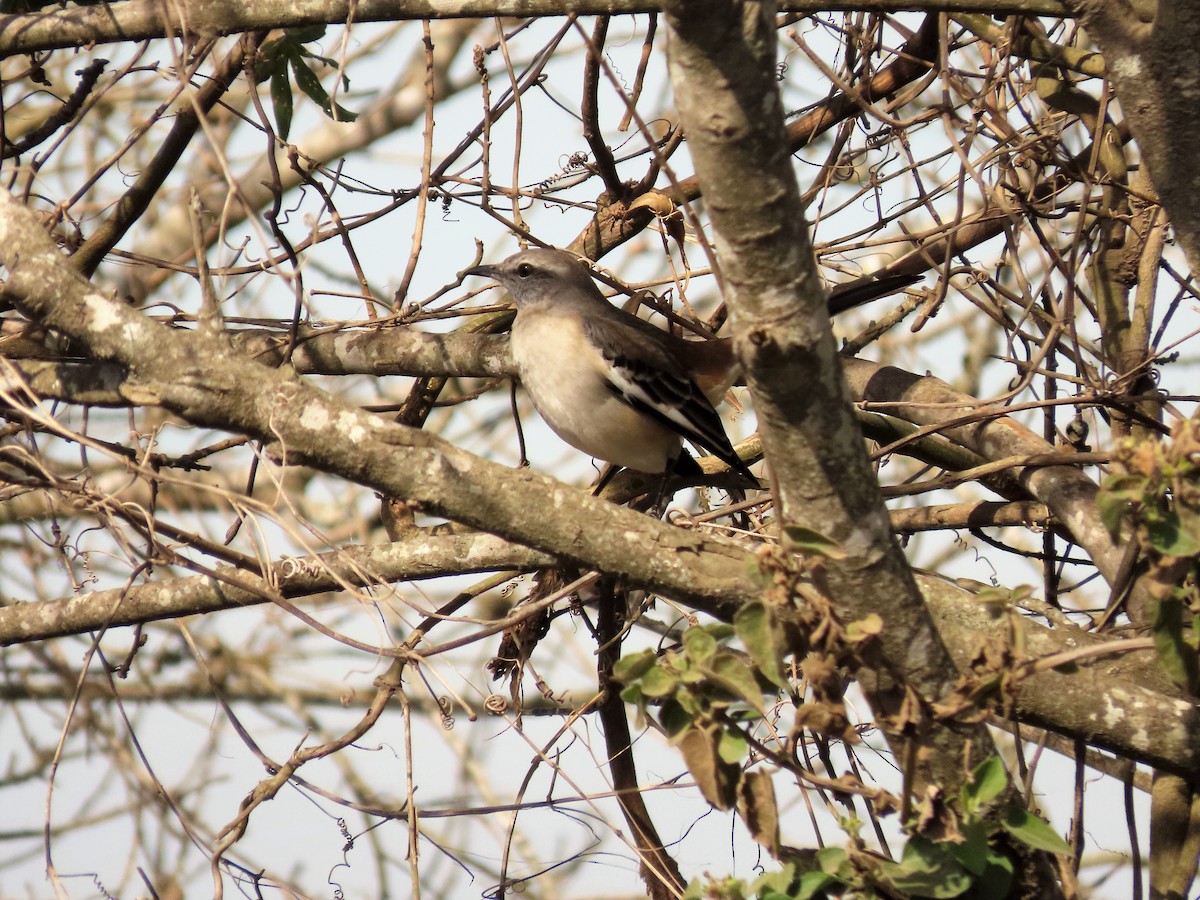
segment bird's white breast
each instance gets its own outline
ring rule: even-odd
[[[588,455],[639,471],[655,473],[664,471],[678,454],[682,443],[677,434],[623,402],[610,388],[607,377],[610,365],[585,335],[579,317],[539,308],[519,311],[512,330],[511,341],[512,355],[522,382],[541,416],[562,439]]]

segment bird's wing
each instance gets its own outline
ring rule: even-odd
[[[828,299],[828,308],[830,315],[836,315],[870,301],[890,294],[923,280],[925,275],[901,274],[892,274],[833,287],[830,291]]]
[[[749,475],[744,464],[736,454],[713,405],[682,367],[659,334],[646,331],[621,318],[590,314],[584,318],[583,325],[586,335],[611,366],[608,376],[609,387],[618,398],[716,456],[741,473]]]

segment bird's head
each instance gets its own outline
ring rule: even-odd
[[[587,265],[571,253],[557,249],[530,249],[519,252],[496,264],[477,266],[467,270],[465,274],[491,278],[503,286],[510,294],[518,309],[552,302],[566,290],[579,289],[589,292],[597,291]]]

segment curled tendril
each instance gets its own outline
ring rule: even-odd
[[[559,171],[538,183],[532,188],[532,192],[536,195],[549,192],[561,182],[587,168],[590,158],[588,153],[583,151],[576,151],[563,161],[560,157],[561,168]]]
[[[447,731],[452,730],[455,724],[455,720],[452,711],[452,705],[450,699],[444,696],[437,697],[437,702],[440,712],[440,723],[442,728]]]

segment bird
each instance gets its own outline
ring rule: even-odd
[[[684,440],[720,459],[751,483],[758,483],[734,449],[715,407],[736,378],[737,368],[729,339],[687,341],[610,304],[596,285],[586,263],[564,249],[542,248],[521,251],[496,264],[478,265],[463,273],[493,279],[509,292],[516,308],[510,339],[515,368],[538,413],[562,440],[588,455],[644,474],[702,475],[700,467],[683,446]],[[912,284],[919,276],[892,276],[854,288],[861,295],[851,306]],[[842,292],[843,309],[851,292]]]

